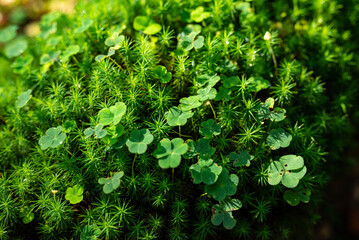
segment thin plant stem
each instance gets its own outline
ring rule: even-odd
[[[178,128],[179,126],[179,137],[181,138],[182,137],[181,134],[181,126],[179,124]]]
[[[172,179],[174,182],[174,168],[172,168]]]
[[[137,157],[137,153],[136,152],[134,159],[133,158],[132,169],[132,176],[134,176],[134,164]]]
[[[209,103],[209,104],[214,116],[214,120],[217,121],[216,115],[212,105],[210,100]]]

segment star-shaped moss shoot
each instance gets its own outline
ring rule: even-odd
[[[216,226],[219,226],[223,222],[223,226],[227,229],[231,229],[236,225],[236,221],[233,217],[232,212],[238,210],[242,207],[242,204],[240,200],[236,199],[234,199],[226,198],[225,200],[213,206],[213,214],[211,220],[212,224]]]
[[[233,160],[233,165],[234,167],[245,166],[250,166],[250,162],[253,158],[253,156],[249,155],[248,150],[240,150],[240,154],[233,152],[232,151],[229,155],[229,158],[232,162]]]
[[[124,173],[125,172],[121,171],[113,174],[112,177],[104,178],[99,178],[98,181],[99,184],[103,184],[103,192],[106,194],[108,194],[112,192],[118,188],[120,184],[121,180],[122,176],[123,178]]]
[[[203,102],[199,101],[199,97],[196,95],[197,96],[193,96],[182,98],[180,99],[180,103],[178,107],[183,111],[189,111],[196,108],[200,107],[203,104],[201,103]]]
[[[207,160],[203,160],[201,159],[195,164],[191,165],[190,169],[189,169],[194,180],[193,182],[196,184],[199,184],[203,182],[204,184],[209,185],[213,184],[217,181],[218,177],[222,171],[222,167],[217,165],[215,162],[214,164],[212,159]]]
[[[220,134],[221,132],[221,126],[214,121],[213,119],[210,119],[201,123],[201,127],[199,133],[206,138],[211,138]]]
[[[186,124],[188,119],[192,117],[194,113],[190,111],[184,111],[177,107],[171,107],[169,111],[165,113],[165,115],[167,122],[170,126],[182,126]]]
[[[72,189],[71,187],[67,188],[65,198],[67,200],[72,204],[76,204],[82,201],[83,199],[83,194],[84,190],[83,187],[79,186],[80,185],[75,185]]]
[[[114,124],[114,125],[118,124],[121,120],[126,111],[126,106],[123,102],[119,102],[115,104],[115,105],[108,108],[105,108],[101,110],[98,114],[99,119],[99,123],[105,126],[107,125]]]
[[[274,129],[270,131],[266,141],[268,146],[270,146],[272,150],[276,150],[280,148],[280,147],[284,148],[289,146],[292,139],[292,135],[287,132],[281,128],[277,128],[279,129]]]
[[[297,186],[301,178],[303,178],[307,170],[304,165],[304,161],[301,156],[291,155],[285,155],[280,158],[279,161],[273,161],[267,169],[268,173],[268,183],[271,185],[277,185],[280,181],[285,186],[289,188],[293,188]]]
[[[181,156],[187,152],[188,151],[188,147],[187,143],[184,143],[183,139],[179,138],[177,138],[170,140],[166,138],[162,140],[158,144],[157,148],[154,153],[154,156],[159,159],[159,166],[164,169],[170,168],[174,168],[178,167],[181,161]]]
[[[133,130],[130,135],[130,136],[126,142],[126,144],[128,148],[131,153],[140,154],[142,154],[146,152],[148,143],[149,144],[152,143],[152,142],[154,138],[153,136],[148,129],[142,129],[138,130]]]
[[[57,126],[59,127],[55,127],[49,128],[46,132],[46,134],[39,139],[39,143],[42,150],[44,150],[50,147],[52,148],[56,148],[62,144],[66,138],[66,133],[62,132],[62,126]]]
[[[223,168],[223,169],[217,180],[214,184],[205,186],[205,190],[208,195],[212,196],[215,200],[220,201],[224,200],[227,196],[231,196],[235,194],[237,190],[237,187],[239,180],[238,176],[234,174],[229,175],[229,171],[225,168]]]

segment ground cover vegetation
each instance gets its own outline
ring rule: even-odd
[[[350,1],[303,0],[253,1],[218,0],[208,1],[159,0],[137,1],[119,0],[115,1],[79,1],[73,14],[50,13],[42,17],[39,36],[32,38],[24,37],[16,25],[9,25],[0,30],[1,53],[0,128],[0,239],[252,239],[302,239],[312,236],[311,226],[321,218],[317,210],[322,201],[323,186],[346,160],[341,159],[353,127],[353,119],[358,116],[355,104],[358,87],[354,76],[358,59],[354,54],[359,45],[351,40],[359,35],[353,29],[358,17],[359,6]]]

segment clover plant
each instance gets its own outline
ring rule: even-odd
[[[262,0],[256,1],[213,0],[209,1],[143,0],[139,1],[76,1],[76,6],[69,7],[71,13],[60,11],[33,11],[27,8],[20,18],[21,2],[5,5],[0,24],[0,239],[99,239],[195,239],[312,239],[316,220],[333,200],[325,196],[328,182],[354,168],[349,157],[358,125],[358,74],[359,59],[356,54],[359,48],[357,25],[359,4],[353,0],[309,1]],[[339,223],[333,223],[333,229],[345,229]]]

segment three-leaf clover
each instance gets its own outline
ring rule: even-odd
[[[228,169],[224,168],[223,169],[217,180],[214,184],[205,186],[205,190],[207,194],[213,196],[214,200],[220,201],[224,200],[227,196],[231,196],[235,194],[237,190],[237,186],[239,182],[239,179],[237,175],[233,174],[229,175],[229,173]]]
[[[174,168],[178,167],[181,161],[181,156],[187,152],[188,151],[188,147],[187,143],[184,143],[183,139],[179,138],[177,138],[170,140],[166,138],[162,140],[158,144],[157,148],[154,153],[155,157],[159,159],[159,166],[164,169],[170,168]]]
[[[240,84],[240,78],[239,80],[238,76],[233,76],[226,78],[228,77],[223,76],[223,86],[228,89],[229,89],[236,86]]]
[[[66,133],[62,132],[62,126],[57,126],[59,127],[55,127],[49,128],[46,132],[46,134],[39,139],[39,143],[42,150],[44,150],[50,147],[53,148],[55,148],[62,144],[66,138]]]
[[[189,51],[194,48],[197,49],[199,49],[203,47],[204,43],[204,38],[205,37],[201,36],[196,37],[198,33],[196,32],[191,32],[190,34],[185,36],[181,38],[179,43],[182,48],[186,51]]]
[[[277,185],[280,181],[285,186],[289,188],[293,188],[297,186],[300,180],[305,174],[307,170],[304,165],[304,161],[301,156],[291,155],[285,155],[280,158],[279,161],[273,161],[267,169],[268,173],[268,183],[271,185]]]
[[[281,128],[277,128],[279,129],[274,129],[269,132],[269,136],[267,138],[267,143],[271,148],[272,150],[276,150],[280,148],[280,147],[284,148],[289,146],[292,139],[292,135],[287,132]]]
[[[207,159],[214,154],[215,150],[215,148],[212,148],[209,143],[210,143],[210,139],[200,138],[202,139],[199,139],[197,144],[196,145],[196,151],[202,159]]]
[[[213,214],[211,220],[212,224],[216,226],[221,225],[219,224],[223,223],[223,226],[227,229],[231,229],[235,226],[236,222],[232,215],[232,212],[238,210],[242,207],[242,204],[240,200],[236,199],[234,199],[226,198],[226,199],[220,202],[220,204],[217,204],[213,206]]]
[[[89,18],[85,18],[87,19],[83,19],[85,20],[83,21],[81,26],[75,29],[74,28],[74,33],[81,33],[85,31],[93,24],[93,20]]]
[[[101,124],[97,124],[99,125],[96,125],[95,129],[89,128],[85,129],[84,132],[85,138],[87,138],[93,135],[94,134],[95,134],[95,138],[102,138],[106,136],[107,135],[107,131],[104,129],[102,128],[105,127]]]
[[[16,57],[20,55],[27,49],[28,45],[27,41],[24,39],[15,39],[7,44],[4,49],[4,52],[7,57],[10,58]]]
[[[165,115],[167,122],[170,126],[182,126],[186,124],[187,123],[187,119],[192,117],[194,113],[190,111],[184,111],[177,107],[171,107],[169,111],[165,113]]]
[[[197,96],[191,96],[189,97],[181,98],[180,101],[180,103],[178,107],[183,111],[189,111],[195,108],[197,108],[201,106],[202,104],[203,103],[199,101],[199,97]]]
[[[17,35],[18,26],[14,25],[11,25],[5,28],[0,30],[0,42],[4,43],[9,41],[16,37],[16,33]]]
[[[172,73],[168,72],[167,71],[166,67],[162,66],[157,66],[154,70],[154,76],[158,79],[159,79],[161,83],[168,83],[172,78]]]
[[[284,196],[283,194],[284,199],[289,205],[294,206],[298,205],[301,201],[304,203],[308,203],[310,199],[311,192],[310,189],[303,189],[299,191],[289,190],[285,191]]]
[[[20,94],[17,99],[15,103],[15,104],[17,108],[21,108],[24,107],[31,98],[32,97],[31,94],[32,90],[30,89]]]
[[[220,81],[220,76],[216,75],[216,74],[212,76],[210,76],[206,74],[198,76],[197,83],[200,87],[201,87],[207,84],[208,82],[208,86],[212,87],[216,85],[216,83]]]
[[[148,129],[142,129],[138,130],[133,130],[130,135],[130,136],[126,142],[126,144],[128,148],[131,153],[142,154],[147,150],[147,145],[151,143],[152,142],[154,138],[153,136]]]
[[[161,25],[153,21],[150,17],[144,16],[137,16],[134,20],[133,26],[135,30],[139,31],[143,31],[144,33],[149,35],[153,35],[157,33],[162,29]]]
[[[207,86],[207,87],[199,89],[197,92],[198,96],[200,101],[204,101],[211,100],[215,98],[217,94],[217,90],[216,89],[211,87],[212,86]]]
[[[201,127],[199,133],[206,138],[211,138],[220,134],[221,132],[221,126],[216,123],[215,122],[213,119],[210,119],[201,123]]]
[[[240,154],[234,153],[236,152],[232,152],[229,154],[229,158],[232,162],[233,160],[233,165],[234,167],[243,166],[250,166],[250,162],[253,158],[253,156],[249,155],[248,150],[240,150]]]
[[[75,55],[76,54],[80,51],[80,47],[77,45],[72,45],[68,47],[64,50],[64,52],[59,56],[61,57],[59,57],[62,62],[67,62],[71,56]]]
[[[203,160],[201,159],[195,164],[191,165],[190,169],[189,169],[194,180],[193,182],[196,184],[199,184],[203,182],[204,184],[209,185],[213,184],[217,181],[218,177],[222,171],[222,167],[217,165],[215,162],[214,164],[212,159],[207,160]]]
[[[202,21],[210,16],[210,13],[204,11],[204,7],[202,6],[200,6],[195,9],[196,10],[191,11],[191,19],[196,22],[202,22]]]
[[[103,192],[106,194],[108,194],[112,192],[118,188],[120,184],[121,180],[122,176],[123,178],[124,173],[125,172],[121,171],[113,174],[112,177],[106,178],[100,178],[98,179],[98,183],[102,185],[103,183]]]
[[[105,125],[114,124],[114,125],[118,124],[121,120],[126,111],[127,107],[126,107],[125,103],[121,102],[117,102],[115,105],[108,108],[105,108],[101,110],[98,114],[99,119],[99,123],[105,126]]]
[[[83,187],[79,186],[80,185],[75,185],[73,188],[69,187],[68,189],[67,187],[65,198],[66,200],[70,201],[71,204],[76,204],[82,201],[83,199],[83,194],[84,190]]]
[[[99,235],[101,234],[101,230],[100,229],[96,224],[91,224],[93,225],[86,225],[83,229],[80,236],[80,240],[97,240]]]
[[[120,48],[122,44],[125,39],[126,38],[122,35],[119,35],[119,32],[115,32],[110,36],[112,37],[108,37],[105,41],[105,45],[111,47],[116,50]]]

